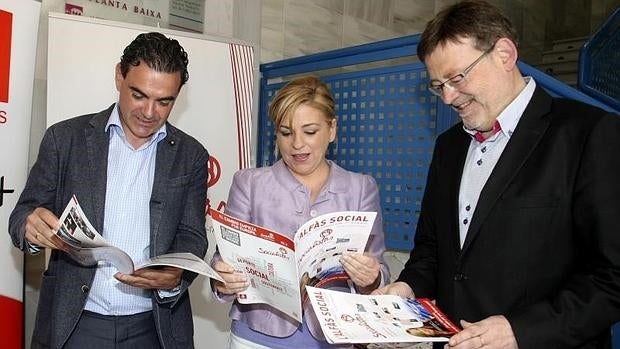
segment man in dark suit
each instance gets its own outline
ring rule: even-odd
[[[459,321],[464,329],[449,340],[448,348],[610,348],[610,325],[620,319],[620,234],[617,227],[620,214],[620,117],[574,101],[551,98],[531,77],[523,77],[516,64],[518,56],[516,33],[509,21],[497,8],[481,1],[462,1],[440,12],[427,26],[418,45],[418,55],[428,68],[430,90],[458,113],[462,121],[437,138],[412,252],[396,282],[375,292],[433,298],[452,320]]]
[[[207,250],[204,209],[206,194],[208,152],[200,143],[167,122],[170,113],[182,86],[188,79],[187,54],[177,41],[158,33],[145,33],[137,36],[125,49],[115,71],[115,81],[119,94],[118,103],[103,111],[66,120],[51,126],[44,135],[37,160],[31,171],[25,188],[10,218],[9,231],[15,245],[26,252],[35,253],[46,247],[52,249],[49,265],[43,277],[31,348],[193,348],[193,327],[188,288],[196,275],[177,268],[143,269],[128,275],[118,273],[113,266],[105,262],[89,267],[79,265],[55,245],[51,237],[59,226],[58,217],[73,195],[77,197],[86,215],[109,243],[123,249],[136,263],[153,256],[173,252],[190,252],[202,258]]]

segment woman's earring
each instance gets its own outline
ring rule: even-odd
[[[274,160],[277,160],[279,157],[279,149],[276,142],[275,144],[274,142],[274,153],[273,151]]]
[[[334,158],[336,158],[338,154],[338,142],[336,141],[332,141],[334,142],[331,142],[329,147],[328,150],[328,155],[330,155]]]

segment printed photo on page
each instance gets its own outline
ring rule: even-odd
[[[410,342],[447,342],[452,335],[461,330],[453,323],[428,299],[408,299],[393,295],[370,295],[352,294],[307,286],[307,292],[311,303],[328,343],[387,343]]]

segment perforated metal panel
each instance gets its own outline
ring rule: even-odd
[[[620,100],[620,73],[617,68],[620,61],[620,29],[616,28],[617,35],[612,36],[605,46],[601,47],[591,58],[591,62],[592,66],[590,82],[591,87],[617,100]]]
[[[436,134],[437,99],[426,90],[426,71],[421,63],[402,66],[326,76],[321,77],[329,86],[337,102],[338,130],[337,142],[328,150],[328,157],[347,170],[373,175],[379,186],[383,213],[386,242],[389,248],[407,250],[411,249],[413,232],[416,224]],[[266,115],[261,115],[261,124],[263,147],[261,158],[262,166],[275,162],[275,138],[273,126]],[[266,111],[268,103],[283,83],[266,86],[263,92],[267,98],[260,101],[264,104],[261,110]]]
[[[601,100],[610,105],[617,110],[620,110],[620,72],[618,69],[618,62],[620,62],[620,8],[618,8],[589,40],[585,44],[580,53],[579,70],[579,85],[581,89],[590,95]]]

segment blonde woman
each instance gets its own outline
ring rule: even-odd
[[[226,213],[235,217],[291,236],[305,222],[318,215],[344,210],[373,211],[378,213],[365,253],[349,254],[342,257],[341,262],[358,293],[369,293],[389,280],[389,272],[383,258],[385,248],[378,188],[372,177],[347,171],[325,157],[329,143],[336,139],[337,123],[334,100],[327,86],[316,77],[304,77],[289,82],[275,96],[268,112],[275,126],[277,147],[282,158],[270,167],[247,169],[236,172],[230,191],[226,208]],[[237,273],[216,254],[212,262],[214,268],[222,274],[227,283],[214,282],[214,292],[220,301],[233,301],[231,312],[231,348],[351,348],[352,346],[333,346],[324,341],[320,328],[311,313],[307,311],[302,325],[267,304],[244,305],[235,301],[235,294],[246,289],[249,284],[242,274]],[[351,291],[347,284],[334,287],[346,291]]]

